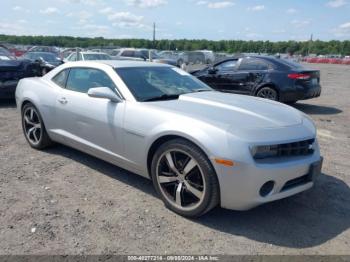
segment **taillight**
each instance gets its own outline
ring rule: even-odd
[[[288,78],[295,79],[299,79],[306,80],[311,78],[312,77],[308,74],[300,73],[291,73],[293,74],[288,74]]]

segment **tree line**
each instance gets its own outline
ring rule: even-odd
[[[319,40],[311,41],[280,41],[276,42],[266,41],[221,40],[219,41],[205,40],[191,40],[187,39],[171,40],[158,40],[154,41],[145,39],[108,39],[101,37],[90,38],[84,37],[56,36],[24,36],[0,35],[0,42],[12,44],[31,45],[42,45],[64,47],[80,47],[84,48],[91,47],[98,47],[98,48],[115,46],[116,47],[154,48],[160,50],[176,50],[180,51],[187,50],[201,50],[205,49],[212,50],[216,52],[239,53],[245,53],[249,52],[256,53],[268,53],[272,54],[281,53],[299,54],[303,55],[314,54],[320,55],[333,54],[350,55],[350,40],[342,41],[333,40],[331,41],[323,41]]]

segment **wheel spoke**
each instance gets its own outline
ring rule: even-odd
[[[30,120],[33,121],[34,119],[34,110],[32,109],[31,108],[29,114],[30,112]]]
[[[201,198],[203,194],[203,192],[190,185],[191,184],[187,181],[183,182],[185,183],[186,189],[199,199],[201,199]]]
[[[183,183],[179,183],[176,190],[176,197],[175,199],[177,204],[181,206],[182,206],[182,202],[181,195],[182,191]]]
[[[169,183],[174,182],[178,180],[176,176],[159,176],[159,183]]]
[[[33,136],[36,143],[37,141],[38,143],[39,139],[37,136],[36,131],[37,131],[39,130],[35,127],[33,131]]]
[[[27,135],[30,140],[30,137],[32,133],[35,129],[35,127],[33,127],[27,130]]]
[[[175,166],[172,156],[170,152],[169,151],[166,155],[167,162],[170,169],[175,172],[177,173],[178,172]]]
[[[193,168],[197,166],[197,165],[196,161],[191,158],[186,165],[183,170],[184,175],[186,176]]]
[[[33,126],[36,124],[32,122],[28,117],[29,116],[24,116],[25,123]]]

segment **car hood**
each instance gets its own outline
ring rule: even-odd
[[[230,94],[212,91],[213,92],[201,92],[182,95],[176,100],[156,102],[151,102],[152,106],[160,108],[162,110],[168,110],[174,113],[179,114],[219,126],[223,128],[238,127],[245,129],[268,128],[278,128],[302,124],[303,116],[301,112],[289,106],[276,102],[264,99],[240,95]]]

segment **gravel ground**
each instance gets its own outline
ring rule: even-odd
[[[0,107],[0,254],[205,254],[350,254],[350,165],[349,161],[350,153],[350,67],[339,65],[311,65],[321,70],[323,92],[321,98],[300,102],[294,106],[310,115],[314,120],[318,128],[318,134],[324,161],[323,173],[313,189],[293,197],[265,205],[246,212],[237,212],[217,208],[200,219],[190,220],[179,216],[166,209],[157,197],[150,181],[78,151],[60,145],[46,151],[37,151],[30,148],[23,137],[20,125],[20,118],[13,102],[1,102]]]

